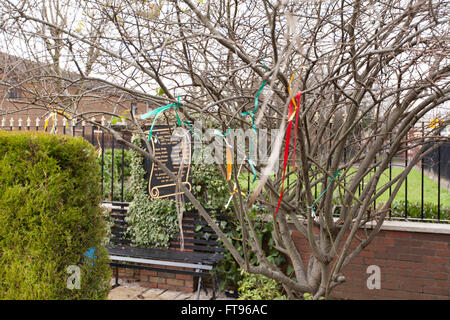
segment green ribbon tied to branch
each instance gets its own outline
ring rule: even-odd
[[[259,97],[259,96],[267,83],[267,80],[263,80],[262,84],[259,89],[255,97],[255,106],[253,110],[241,113],[241,116],[245,116],[250,115],[252,119],[252,127],[256,135],[258,134],[257,129],[255,123],[255,115],[258,109]],[[257,173],[253,162],[250,158],[250,156],[253,152],[253,144],[250,138],[250,145],[249,156],[247,159],[251,168],[253,175],[253,181],[254,183],[257,177]],[[265,70],[267,73],[267,69],[264,61],[262,57],[261,58]]]
[[[340,171],[337,171],[332,178],[330,176],[328,179],[329,181],[327,186],[325,190],[320,194],[318,198],[313,201],[311,209],[312,209],[312,212],[315,212],[315,205],[326,192],[328,189],[332,181],[336,180],[336,179],[340,173]]]
[[[252,127],[255,132],[257,132],[257,129],[255,125],[255,115],[258,109],[258,102],[259,96],[261,93],[267,82],[267,80],[264,80],[255,97],[255,105],[254,110],[245,112],[242,112],[241,115],[242,116],[250,115],[252,118]]]
[[[222,137],[226,144],[229,148],[233,148],[232,147],[228,142],[226,138],[230,132],[231,130],[232,129],[228,127],[228,128],[225,134],[222,134],[219,130],[215,129],[214,132],[214,134],[219,136]]]
[[[153,116],[155,116],[152,123],[149,133],[149,137],[148,138],[149,142],[151,142],[152,131],[157,119],[161,113],[173,107],[175,108],[176,115],[177,119],[177,124],[181,127],[182,123],[177,111],[178,107],[179,107],[180,103],[179,104],[180,97],[178,96],[177,102],[160,107],[144,114],[139,117],[143,120]]]
[[[189,129],[189,131],[190,131],[194,134],[195,132],[191,124],[191,121],[188,120],[187,122],[183,122],[183,124],[187,125]]]

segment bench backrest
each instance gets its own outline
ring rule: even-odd
[[[196,212],[185,212],[183,218],[184,250],[189,251],[214,253],[215,252],[225,252],[225,250],[218,240],[217,236],[202,217]],[[111,228],[111,235],[110,242],[113,244],[128,245],[132,244],[131,240],[126,237],[125,233],[127,229],[127,224],[125,219],[128,209],[128,205],[121,202],[120,206],[113,206],[110,214],[113,221],[113,224]],[[179,250],[181,246],[180,242],[181,238],[179,234],[171,240],[169,247],[175,249]],[[222,229],[227,229],[226,225],[230,218],[230,217],[222,215],[216,215],[219,224],[222,224]]]
[[[127,222],[126,224],[125,219],[128,209],[128,204],[122,203],[118,206],[113,206],[111,209],[110,215],[112,222],[111,231],[110,242],[115,245],[127,245],[131,244],[131,240],[130,240],[125,237],[125,233],[127,229]]]

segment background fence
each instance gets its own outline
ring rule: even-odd
[[[441,146],[432,152],[411,171],[396,197],[387,219],[450,223],[450,142]],[[53,127],[49,126],[45,131],[43,125],[32,126],[28,120],[27,125],[23,126],[20,120],[16,126],[12,120],[7,126],[2,120],[0,130],[9,130],[44,131],[50,132],[53,128],[58,134],[74,136],[81,136],[89,142],[96,148],[100,167],[102,191],[104,202],[128,202],[132,200],[132,195],[129,190],[130,160],[128,148],[118,143],[112,135],[94,126],[83,123],[72,123]],[[380,182],[385,183],[403,171],[414,151],[414,150],[399,155],[389,166]],[[245,177],[247,190],[251,190],[256,184],[251,184],[252,176],[251,172],[244,172],[240,174]],[[379,199],[378,204],[391,194],[393,186]],[[286,180],[288,191],[294,179],[288,176]],[[123,137],[129,141],[132,133],[122,131]],[[316,198],[321,191],[316,185],[313,190]],[[364,185],[364,180],[357,190],[358,195],[362,192]],[[378,203],[374,203],[375,208]]]

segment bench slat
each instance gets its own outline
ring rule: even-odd
[[[212,278],[213,276],[208,270],[196,269],[199,271],[187,271],[183,270],[171,269],[161,268],[141,265],[131,264],[121,263],[115,262],[111,262],[110,265],[111,267],[128,268],[154,271],[168,273],[180,274],[194,276],[208,277]]]
[[[158,260],[138,258],[119,256],[110,255],[109,258],[113,261],[120,261],[138,263],[148,264],[155,265],[170,266],[175,267],[192,268],[206,270],[212,270],[212,266],[210,265],[199,264],[187,263],[177,262]]]
[[[205,253],[189,251],[184,251],[163,249],[135,247],[119,245],[108,245],[107,247],[110,255],[119,256],[123,256],[147,259],[174,260],[173,261],[192,263],[198,263],[213,264],[219,261],[223,258],[223,255],[218,253]]]
[[[201,239],[193,238],[194,239],[186,238],[186,236],[185,234],[184,241],[186,243],[202,244],[207,246],[218,247],[219,245],[219,243],[217,241]],[[180,242],[181,240],[180,236],[175,238],[172,238],[171,241],[173,241]]]
[[[217,247],[200,246],[185,244],[184,247],[185,249],[196,250],[206,252],[226,252],[225,248]],[[175,243],[170,245],[171,248],[181,248],[181,246],[179,243]]]

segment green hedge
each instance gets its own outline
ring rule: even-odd
[[[94,148],[81,138],[34,133],[18,133],[0,132],[0,299],[103,299],[107,297],[111,273],[107,251],[103,244],[106,233],[106,226],[99,204],[101,200],[98,168]],[[69,266],[78,266],[80,271],[80,288],[69,289],[67,285],[73,274],[68,273]],[[95,248],[94,258],[84,255],[90,248]]]
[[[438,207],[436,203],[425,202],[423,206],[423,219],[438,219]],[[407,208],[407,212],[408,218],[422,218],[422,206],[420,202],[416,202],[408,201]],[[398,217],[402,218],[406,215],[404,213],[405,205],[405,201],[401,200],[394,200],[391,207],[392,208],[391,217]],[[450,220],[450,208],[446,206],[440,205],[440,220]]]

